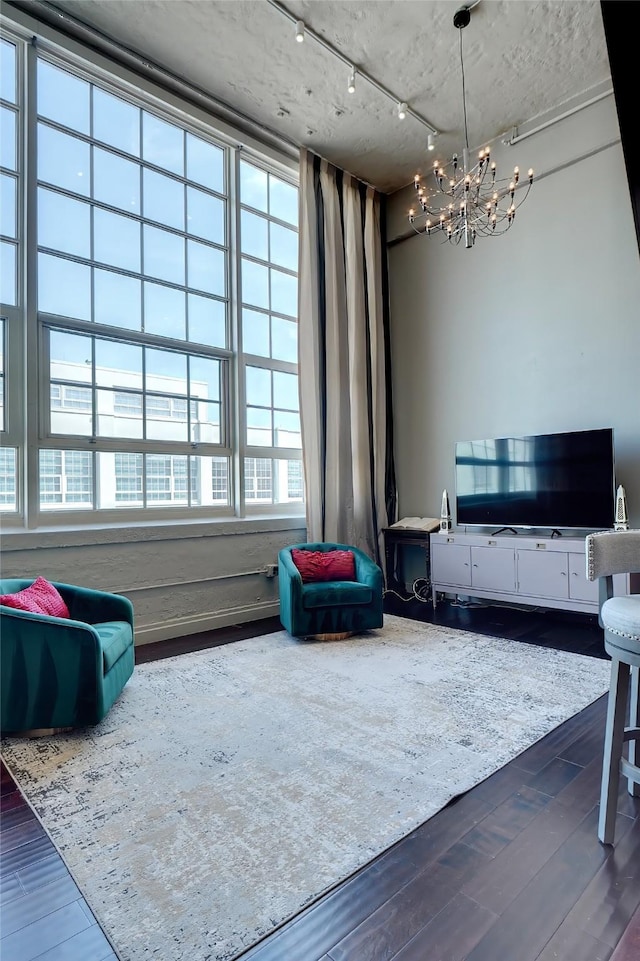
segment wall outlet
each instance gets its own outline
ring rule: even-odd
[[[269,578],[274,578],[278,571],[278,564],[267,564],[264,569],[265,575]]]

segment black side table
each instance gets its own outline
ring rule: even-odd
[[[403,548],[407,546],[418,546],[424,550],[425,564],[425,578],[427,582],[427,595],[430,589],[430,532],[414,528],[394,528],[383,528],[385,552],[385,581],[387,590],[392,590],[404,597],[410,596],[406,590],[404,579]]]

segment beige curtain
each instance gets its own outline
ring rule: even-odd
[[[382,197],[378,192],[306,150],[301,151],[299,301],[299,363],[301,414],[307,506],[307,536],[309,541],[331,541],[356,545],[378,560],[381,556],[380,531],[395,519],[395,482],[392,451],[386,276],[386,263],[381,236]]]

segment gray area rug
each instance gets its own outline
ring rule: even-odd
[[[56,844],[89,903],[125,961],[222,961],[233,957],[441,809],[454,796],[469,789],[608,689],[609,662],[388,616],[382,629],[339,642],[298,642],[282,632],[139,666],[109,716],[97,727],[41,740],[7,739],[2,744],[5,761]]]

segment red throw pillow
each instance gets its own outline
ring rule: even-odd
[[[16,593],[0,596],[0,604],[17,609],[56,617],[69,618],[70,614],[66,604],[55,586],[40,576],[31,585]]]
[[[302,549],[292,549],[291,553],[294,564],[300,572],[303,583],[323,581],[355,581],[355,556],[351,550],[313,551]]]

